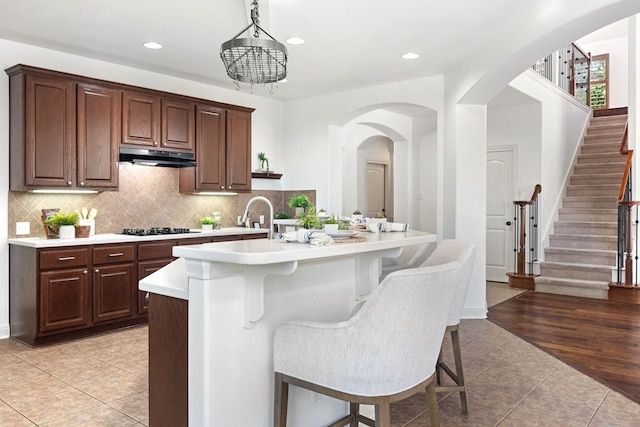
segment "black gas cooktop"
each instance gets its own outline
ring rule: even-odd
[[[182,228],[160,227],[154,227],[149,229],[133,228],[124,228],[121,234],[127,235],[142,236],[164,235],[173,234],[182,234],[195,232],[197,231],[192,231],[188,228]]]

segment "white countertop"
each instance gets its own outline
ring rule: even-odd
[[[225,242],[212,243],[200,245],[181,245],[173,248],[173,256],[216,262],[249,265],[259,265],[333,257],[394,248],[401,246],[403,241],[411,241],[406,244],[419,244],[432,242],[436,240],[433,234],[410,230],[405,232],[383,232],[379,233],[361,232],[356,237],[365,239],[365,241],[337,241],[330,245],[322,246],[312,245],[308,243],[289,243],[282,240],[266,239]]]
[[[196,238],[200,237],[221,236],[247,234],[268,233],[268,229],[258,229],[239,227],[230,227],[217,230],[206,230],[192,229],[191,233],[144,236],[133,236],[113,233],[105,234],[99,234],[86,238],[65,239],[27,238],[18,238],[8,239],[8,244],[18,245],[36,248],[43,248],[73,246],[103,244],[143,242],[151,241]]]

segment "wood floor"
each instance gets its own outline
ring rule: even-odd
[[[509,331],[622,394],[634,401],[640,403],[640,305],[593,299],[534,292],[528,292],[490,308],[488,314],[488,319]]]

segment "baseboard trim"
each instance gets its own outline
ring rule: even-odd
[[[6,325],[0,325],[0,339],[10,338],[10,329],[9,324],[4,324]]]
[[[473,307],[469,308],[465,307],[462,314],[461,318],[464,319],[486,319],[487,317],[487,308],[485,307]]]

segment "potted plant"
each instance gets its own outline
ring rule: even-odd
[[[261,152],[257,154],[260,161],[260,170],[265,170],[268,174],[269,170],[269,161],[264,152]],[[266,163],[266,168],[265,166]]]
[[[316,213],[315,207],[311,205],[307,210],[303,212],[303,215],[299,217],[298,221],[298,225],[306,229],[322,229],[322,224]]]
[[[334,217],[336,216],[331,216],[326,221],[325,219],[323,228],[326,234],[335,234],[338,232],[339,224],[338,220]]]
[[[359,223],[363,221],[363,215],[360,210],[357,209],[353,211],[352,218],[355,222]]]
[[[289,201],[289,207],[296,209],[295,217],[301,217],[307,209],[311,206],[311,202],[307,195],[298,195],[296,196],[292,196]],[[315,208],[314,211],[315,214]]]
[[[43,225],[51,227],[55,227],[58,229],[59,237],[63,239],[68,238],[75,238],[76,231],[75,227],[78,223],[78,213],[66,214],[59,211],[57,214],[43,221]]]
[[[203,230],[211,230],[216,222],[215,218],[209,216],[205,216],[200,218],[200,222]]]

